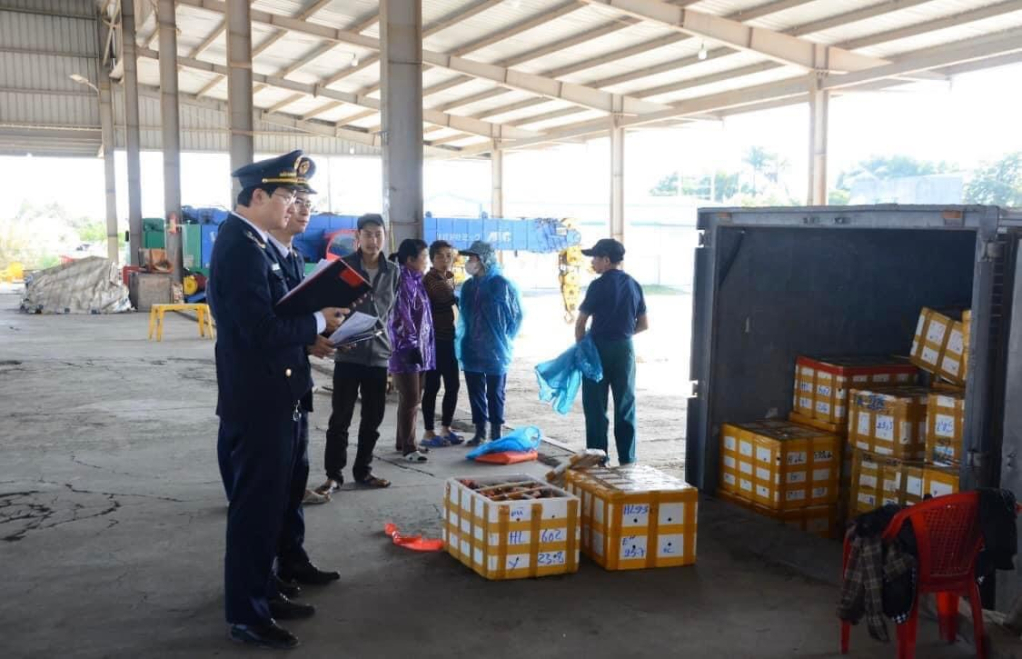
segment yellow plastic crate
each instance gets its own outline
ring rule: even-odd
[[[957,471],[936,465],[919,462],[910,462],[857,450],[854,457],[850,511],[852,515],[867,512],[889,503],[905,506],[921,502],[925,495],[938,496],[958,492],[959,480]]]
[[[446,482],[444,538],[448,553],[487,579],[502,580],[537,577],[576,572],[578,568],[580,530],[579,499],[564,490],[525,475],[507,475],[496,478],[452,478]],[[488,496],[499,486],[512,486],[550,491],[554,496],[536,499],[497,501]]]
[[[696,555],[698,490],[683,481],[646,465],[628,465],[612,469],[602,468],[568,471],[566,488],[582,500],[582,547],[587,556],[608,570],[624,570],[681,566],[695,564]]]
[[[926,445],[926,458],[932,462],[956,465],[961,463],[964,445],[965,395],[963,391],[949,391],[935,391],[929,394],[928,401]]]
[[[849,391],[853,388],[866,388],[872,386],[908,385],[916,383],[918,371],[912,364],[880,356],[816,358],[800,356],[796,359],[795,385],[792,421],[843,434],[847,427]]]
[[[780,420],[766,420],[752,423],[723,425],[721,433],[721,489],[775,510],[786,510],[833,504],[837,501],[840,471],[842,439],[834,434]]]
[[[927,407],[930,390],[922,387],[890,387],[865,390],[853,389],[850,396],[850,411],[848,441],[854,448],[871,453],[906,460],[922,460],[925,456]]]

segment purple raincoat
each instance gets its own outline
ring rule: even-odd
[[[423,274],[401,265],[396,301],[388,323],[388,329],[393,349],[389,362],[389,372],[394,373],[411,373],[428,371],[435,369],[435,351],[434,330],[430,302],[423,283]],[[417,349],[421,353],[422,364],[411,363],[413,352]]]

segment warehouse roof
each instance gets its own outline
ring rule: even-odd
[[[527,148],[603,134],[614,124],[633,127],[673,125],[806,101],[811,80],[836,94],[947,79],[957,73],[1022,61],[1022,0],[524,0],[423,0],[423,65],[425,139],[431,154],[472,155],[499,148]],[[264,127],[340,138],[369,151],[380,144],[378,0],[255,0],[252,5],[255,100]],[[200,103],[212,110],[227,98],[225,19],[226,3],[221,0],[177,0],[178,48],[183,103]],[[158,88],[158,34],[152,1],[136,0],[141,85]],[[115,0],[97,0],[113,16]],[[43,0],[57,6],[74,0]]]

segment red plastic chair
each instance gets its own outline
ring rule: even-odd
[[[917,575],[916,596],[908,621],[897,626],[897,659],[915,659],[919,596],[924,593],[936,593],[938,620],[942,639],[954,644],[957,634],[959,597],[967,597],[971,604],[977,658],[986,659],[982,606],[975,574],[976,559],[982,545],[982,536],[978,516],[979,497],[975,491],[933,498],[899,512],[888,525],[882,536],[884,542],[893,542],[905,521],[911,520],[917,544]],[[848,654],[850,623],[841,621],[841,654]],[[850,541],[845,536],[842,575],[850,552]]]

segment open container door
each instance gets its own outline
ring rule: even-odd
[[[996,274],[1004,269],[1009,252],[999,231],[1001,211],[995,207],[889,206],[700,210],[698,225],[702,238],[695,259],[691,370],[693,397],[689,402],[685,478],[707,493],[717,490],[720,424],[752,421],[772,416],[785,417],[792,409],[795,359],[799,355],[908,355],[921,307],[972,309],[972,347],[967,375],[965,448],[971,458],[962,466],[962,489],[998,480],[994,456],[999,456],[1000,445],[991,423],[996,370],[992,366],[992,332],[1006,325],[995,316]]]

